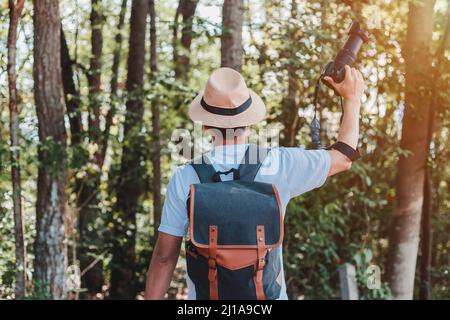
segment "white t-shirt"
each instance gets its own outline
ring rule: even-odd
[[[331,164],[331,158],[326,150],[306,150],[302,148],[281,148],[271,148],[258,173],[255,178],[256,181],[274,184],[278,190],[283,211],[283,219],[289,200],[313,189],[321,186],[325,183]],[[182,237],[187,235],[188,227],[187,201],[190,184],[200,183],[198,177],[191,165],[182,165],[176,169],[168,185],[162,215],[162,220],[158,231],[172,235]],[[206,155],[210,160],[216,171],[226,172],[232,168],[237,169],[245,154],[247,144],[216,146]],[[188,299],[196,299],[195,286],[187,275]],[[283,280],[279,300],[287,300],[286,287],[283,270]],[[221,181],[231,180],[233,174],[221,175]]]

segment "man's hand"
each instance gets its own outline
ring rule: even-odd
[[[147,273],[147,279],[145,293],[145,300],[162,300],[170,284],[179,255],[182,241],[182,237],[177,237],[164,233],[160,232],[158,238],[152,257],[149,269]]]
[[[354,68],[350,68],[347,64],[345,67],[345,77],[343,81],[339,83],[335,83],[331,77],[324,77],[324,80],[331,84],[338,94],[344,98],[345,100],[350,101],[354,100],[359,101],[364,91],[365,87],[364,81],[362,76],[360,72]]]
[[[342,82],[337,84],[329,77],[323,78],[330,83],[335,89],[345,100],[344,107],[344,114],[338,136],[338,141],[342,141],[356,150],[359,136],[359,125],[360,99],[364,91],[365,87],[364,81],[360,72],[353,68],[346,66],[346,73],[345,78]],[[352,162],[344,155],[338,151],[334,150],[330,150],[331,164],[330,170],[328,174],[330,176],[343,171],[350,169]]]

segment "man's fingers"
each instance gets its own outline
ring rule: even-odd
[[[351,68],[353,80],[356,81],[358,79],[357,70],[355,68]]]
[[[351,80],[353,78],[352,75],[352,70],[350,66],[346,65],[345,66],[345,76],[344,80],[349,79],[347,80]]]
[[[327,76],[326,77],[325,75],[324,80],[331,84],[335,89],[337,85],[331,77]]]

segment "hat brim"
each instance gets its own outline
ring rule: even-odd
[[[198,95],[191,103],[189,106],[189,115],[192,121],[199,122],[203,125],[220,128],[232,128],[249,126],[258,123],[264,119],[266,114],[266,108],[264,103],[260,97],[253,91],[249,88],[250,95],[252,99],[252,104],[248,109],[241,113],[233,116],[219,115],[209,112],[202,107],[200,103],[203,96],[203,92]]]

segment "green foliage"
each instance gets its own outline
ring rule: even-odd
[[[42,155],[40,159],[40,166],[44,167],[47,171],[50,176],[54,177],[58,177],[64,170],[66,166],[66,146],[60,142],[55,141],[50,136],[40,143],[38,147],[39,151]]]
[[[38,281],[35,281],[32,286],[31,290],[26,298],[26,300],[47,300],[51,299],[50,291],[49,288],[48,284],[42,283]]]
[[[14,243],[14,238],[13,219],[12,215],[8,214],[9,210],[6,208],[0,206],[0,255],[3,257],[0,261],[0,296],[9,298],[13,297],[14,289],[14,280],[16,268],[15,266]],[[4,193],[0,191],[0,200],[3,204],[5,199],[2,199]]]

